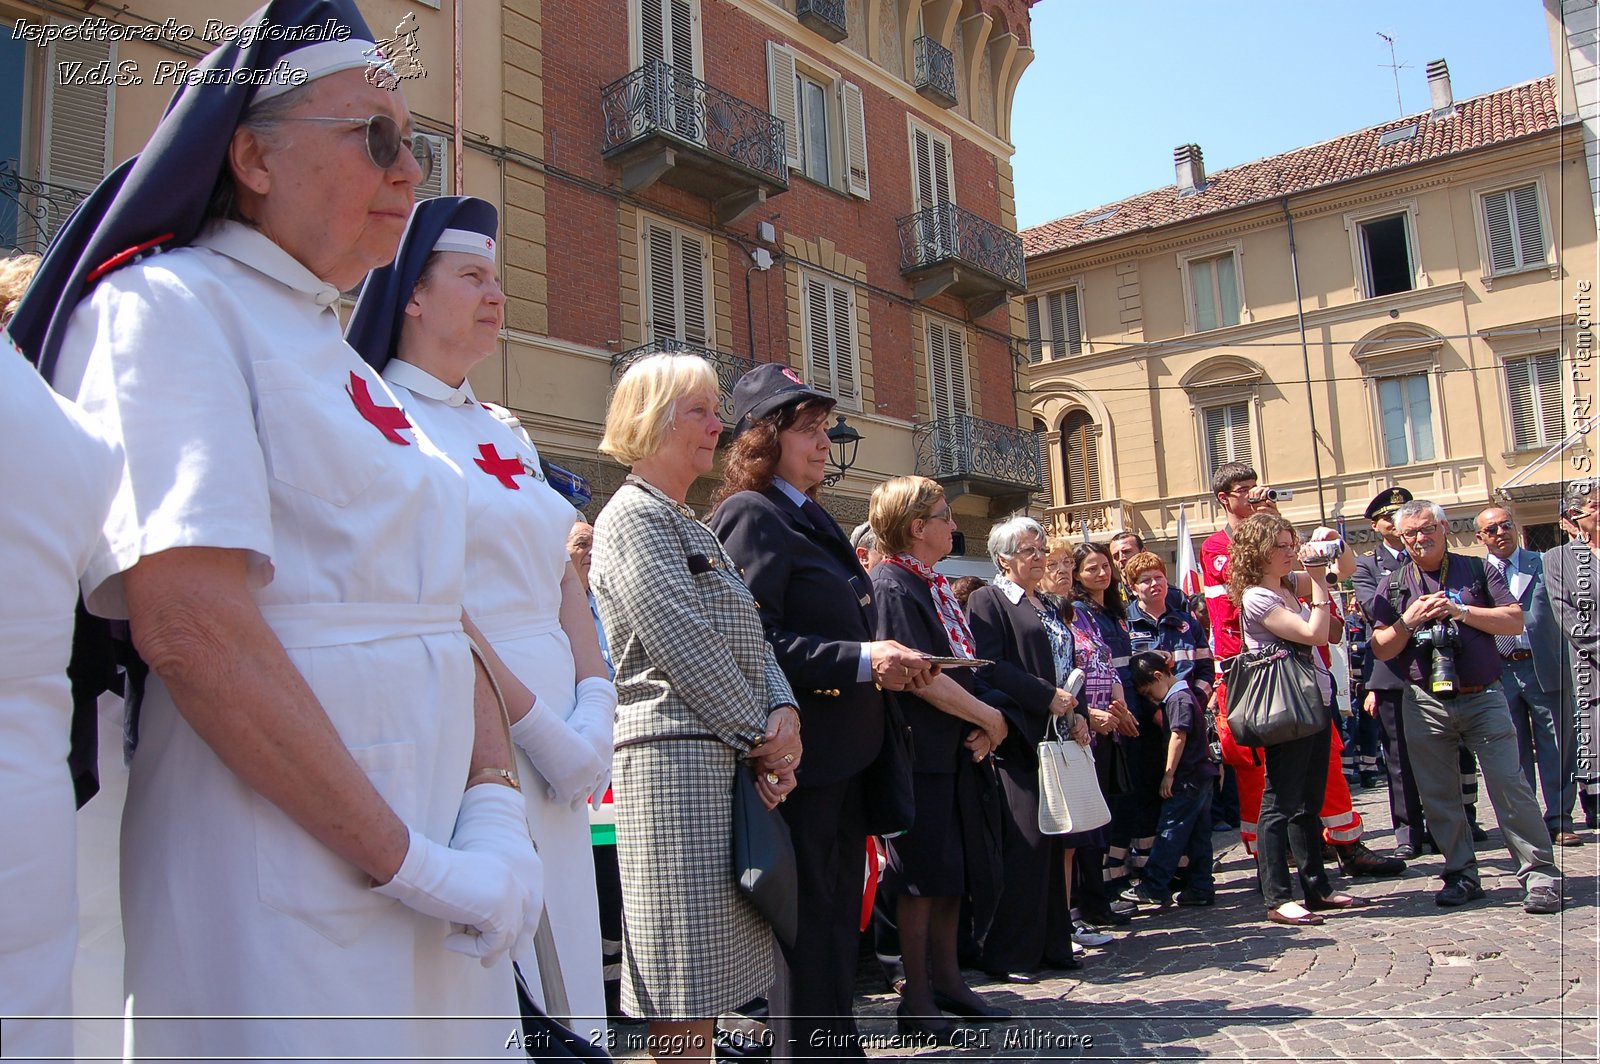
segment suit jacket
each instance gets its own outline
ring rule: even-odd
[[[1035,608],[1025,598],[1013,604],[1001,589],[991,584],[974,590],[968,601],[969,617],[979,656],[996,662],[987,672],[988,683],[1009,697],[1005,702],[993,702],[1006,716],[1011,729],[1001,751],[1005,757],[1020,757],[1027,764],[1037,764],[1037,744],[1044,738],[1050,717],[1050,705],[1057,689],[1053,681],[1056,666],[1047,634]]]
[[[1385,548],[1379,548],[1370,553],[1359,557],[1352,578],[1358,602],[1370,625],[1373,600],[1385,585],[1386,577],[1399,569],[1400,565]],[[1379,661],[1369,653],[1362,678],[1364,686],[1370,690],[1403,691],[1407,683],[1402,675],[1394,670],[1393,661]]]
[[[870,766],[879,753],[884,733],[884,695],[871,680],[857,681],[862,643],[874,640],[870,582],[839,527],[820,528],[775,485],[762,492],[742,491],[723,501],[708,522],[738,566],[756,601],[768,641],[797,698],[802,721],[804,756],[796,777],[801,786],[840,783]]]
[[[1573,667],[1568,682],[1581,712],[1585,710],[1592,716],[1600,706],[1600,608],[1596,604],[1596,589],[1600,574],[1600,557],[1587,546],[1574,541],[1544,553],[1542,558],[1544,573],[1544,593],[1534,602],[1549,608],[1560,634],[1569,648]],[[1580,776],[1586,770],[1580,766]]]
[[[906,646],[938,656],[949,656],[952,649],[926,583],[918,576],[897,564],[887,562],[877,565],[871,574],[876,610],[876,638],[898,640]],[[897,697],[904,716],[912,731],[914,770],[919,773],[956,774],[963,761],[972,764],[963,745],[966,733],[977,726],[937,709],[909,691]],[[980,684],[972,669],[961,668],[945,671],[958,684],[981,695]]]
[[[1520,573],[1529,579],[1515,581],[1522,584],[1521,590],[1512,587],[1526,618],[1526,632],[1532,653],[1536,681],[1540,689],[1547,692],[1559,691],[1571,683],[1565,639],[1545,593],[1545,568],[1541,555],[1519,547],[1511,558]],[[1491,558],[1485,564],[1494,564]]]

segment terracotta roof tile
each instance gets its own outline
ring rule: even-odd
[[[1554,76],[1549,76],[1457,103],[1453,112],[1436,122],[1426,111],[1311,146],[1211,173],[1203,190],[1180,197],[1175,184],[1051,221],[1022,231],[1025,254],[1029,258],[1143,230],[1170,225],[1268,200],[1422,163],[1553,129],[1562,123]],[[1380,146],[1383,135],[1417,123],[1417,135]]]

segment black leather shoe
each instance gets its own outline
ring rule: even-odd
[[[1038,977],[1025,972],[1015,971],[1007,971],[985,970],[985,975],[993,982],[1026,985],[1033,985],[1040,981]],[[942,1004],[940,1005],[948,1011],[958,1011]],[[936,992],[935,997],[936,1002],[940,1001],[941,997]]]
[[[1131,916],[1125,913],[1119,913],[1107,907],[1103,909],[1087,909],[1081,910],[1081,916],[1084,921],[1095,926],[1125,926],[1131,922]]]
[[[994,1006],[981,1002],[976,1005],[970,1005],[935,991],[933,995],[934,1002],[940,1009],[967,1019],[982,1021],[996,1021],[1010,1019],[1013,1015],[1011,1011],[1001,1006]],[[1030,978],[1027,982],[1037,982]]]
[[[1340,869],[1348,876],[1393,877],[1403,875],[1406,868],[1405,861],[1397,856],[1387,858],[1379,857],[1359,841],[1334,846]]]
[[[1415,860],[1419,855],[1417,848],[1410,844],[1403,844],[1396,847],[1393,853],[1393,857],[1402,861],[1408,861]]]
[[[1489,834],[1477,823],[1473,821],[1470,825],[1471,838],[1475,842],[1486,842],[1489,838]]]
[[[897,1030],[902,1039],[908,1039],[926,1043],[947,1046],[955,1044],[958,1028],[942,1016],[917,1016],[910,1013],[904,1001],[896,1009]]]
[[[1443,907],[1457,907],[1485,897],[1485,893],[1480,885],[1463,878],[1449,880],[1435,896],[1436,905]]]

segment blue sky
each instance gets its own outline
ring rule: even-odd
[[[1208,4],[1168,0],[1044,0],[1032,9],[1034,61],[1022,78],[1014,106],[1012,134],[1020,227],[1028,226],[1173,183],[1172,149],[1190,141],[1201,145],[1207,169],[1216,171],[1399,117],[1390,51],[1378,32],[1394,37],[1405,114],[1427,108],[1426,63],[1437,58],[1447,59],[1457,100],[1552,73],[1553,63],[1541,0],[1215,0]]]

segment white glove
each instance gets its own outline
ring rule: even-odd
[[[468,789],[463,796],[450,845],[453,850],[494,855],[505,863],[526,893],[525,919],[512,948],[513,956],[520,956],[531,946],[542,912],[545,892],[542,864],[528,827],[524,795],[510,788],[496,784],[479,784]],[[492,965],[493,959],[485,958],[485,966]]]
[[[389,882],[372,888],[378,893],[396,900],[418,912],[464,926],[467,930],[450,933],[444,942],[446,948],[491,962],[513,945],[529,917],[527,913],[527,893],[505,861],[491,854],[450,849],[409,828],[409,847],[401,866]]]
[[[609,770],[613,750],[614,729],[618,696],[614,684],[604,677],[594,676],[578,681],[575,690],[575,707],[566,721],[570,727],[588,740]]]
[[[528,713],[510,726],[512,739],[527,755],[548,784],[548,793],[551,800],[577,808],[579,803],[590,795],[609,769],[609,758],[603,763],[592,743],[537,699]]]
[[[593,791],[589,798],[588,804],[595,812],[599,812],[603,806],[605,793],[611,788],[612,778],[609,770],[598,787]]]

